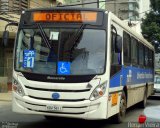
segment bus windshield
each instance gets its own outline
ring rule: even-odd
[[[44,28],[26,29],[22,29],[19,31],[16,48],[15,65],[16,70],[22,72],[41,74],[50,75],[92,75],[103,74],[105,69],[106,38],[106,34],[105,30],[91,29],[84,28],[80,33],[78,28],[54,28],[42,27]],[[27,54],[32,53],[34,54]]]

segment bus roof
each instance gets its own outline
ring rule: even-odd
[[[40,8],[28,9],[24,11],[46,11],[59,10],[75,10],[80,11],[81,10],[86,11],[84,10],[89,11],[101,11],[105,12],[107,10],[95,8],[89,8],[75,7],[54,7],[50,8]]]

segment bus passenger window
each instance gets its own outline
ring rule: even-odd
[[[132,47],[131,50],[131,61],[133,65],[137,65],[138,63],[138,44],[136,43],[138,43],[136,39],[132,37],[131,40]]]
[[[148,61],[148,49],[149,48],[145,47],[145,66],[148,67],[149,66]]]
[[[154,52],[152,50],[152,68],[154,68]]]
[[[149,59],[148,57],[148,62],[150,69],[152,66],[152,52],[149,48],[149,57],[148,55]]]
[[[130,40],[131,42],[130,35],[125,32],[123,34],[123,50],[124,54],[123,52],[124,58],[124,63],[125,65],[129,65],[131,60],[131,54],[130,56],[131,52],[130,51],[131,47],[131,43]]]
[[[144,66],[144,47],[142,43],[139,43],[139,64],[140,66]]]
[[[116,52],[115,43],[116,35],[113,31],[111,34],[112,34],[111,39],[112,39],[111,42],[111,70],[110,75],[111,77],[121,70],[122,65],[121,64],[121,53],[120,52]],[[121,41],[121,40],[122,39],[118,40]],[[119,34],[118,36],[120,37]]]

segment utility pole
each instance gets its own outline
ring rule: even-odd
[[[99,8],[99,0],[97,0],[97,8]]]
[[[82,0],[82,7],[84,7],[84,1]]]

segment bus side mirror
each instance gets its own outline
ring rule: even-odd
[[[2,41],[4,46],[6,47],[8,44],[9,35],[9,31],[4,31],[3,34]]]
[[[115,51],[116,53],[120,53],[122,50],[122,37],[118,35],[117,34],[115,41]]]

